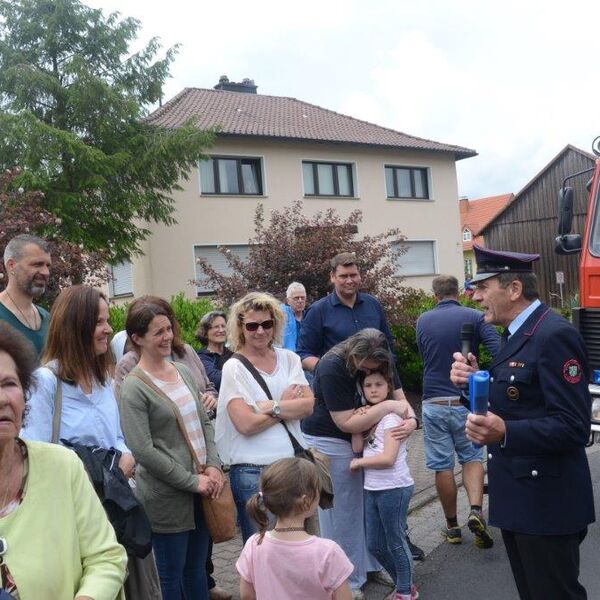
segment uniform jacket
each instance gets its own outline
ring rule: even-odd
[[[595,520],[591,479],[585,448],[590,432],[591,399],[588,390],[588,364],[583,342],[577,331],[564,319],[542,303],[499,351],[490,367],[490,410],[504,419],[506,424],[506,436],[503,444],[488,445],[488,464],[490,515],[490,524],[510,531],[540,535],[564,535],[580,531]]]

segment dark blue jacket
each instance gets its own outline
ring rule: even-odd
[[[438,397],[459,396],[461,391],[450,382],[450,370],[453,359],[453,353],[461,351],[461,329],[463,324],[468,323],[473,325],[472,351],[476,356],[482,342],[493,357],[500,347],[500,338],[495,328],[491,325],[485,323],[483,313],[477,310],[462,306],[455,299],[444,299],[438,303],[436,307],[421,314],[417,321],[416,329],[417,343],[423,362],[423,399]]]
[[[506,421],[505,445],[491,444],[488,448],[488,464],[490,523],[503,529],[527,534],[562,535],[579,532],[595,519],[591,479],[585,448],[590,432],[591,400],[588,389],[588,366],[586,352],[581,336],[569,323],[542,303],[499,351],[490,367],[490,410]]]

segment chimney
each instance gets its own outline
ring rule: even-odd
[[[466,196],[461,196],[459,199],[460,215],[465,215],[468,211],[468,197]]]
[[[222,75],[219,80],[218,84],[214,86],[214,89],[233,92],[257,94],[257,87],[255,84],[254,80],[245,78],[239,83],[229,81],[228,77],[226,75]]]

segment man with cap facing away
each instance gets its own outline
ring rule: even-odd
[[[505,327],[504,343],[490,366],[489,412],[485,415],[469,415],[466,426],[467,436],[475,443],[488,445],[489,523],[500,528],[521,600],[584,599],[588,596],[579,581],[579,547],[587,532],[587,526],[595,520],[591,479],[585,448],[589,437],[591,400],[588,390],[588,367],[585,348],[580,335],[567,321],[540,302],[532,264],[540,255],[488,250],[474,245],[478,271],[472,281],[477,285],[473,297],[484,309],[485,321]],[[469,373],[478,368],[475,357],[469,353],[469,362],[459,353],[455,353],[450,377],[457,386],[465,383]]]

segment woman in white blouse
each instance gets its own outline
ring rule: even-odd
[[[294,455],[293,447],[282,421],[286,424],[290,432],[302,446],[306,446],[300,427],[300,419],[312,413],[314,398],[303,373],[299,357],[291,351],[274,347],[280,340],[284,317],[277,300],[269,294],[254,292],[247,295],[232,306],[228,322],[228,338],[234,351],[244,356],[257,369],[269,388],[271,400],[243,363],[234,356],[227,361],[223,367],[216,423],[216,443],[222,462],[231,465],[230,476],[232,489],[238,512],[238,518],[244,542],[256,531],[256,526],[246,515],[245,506],[248,499],[257,492],[261,470],[276,460]]]
[[[112,388],[112,373],[114,366],[109,346],[112,329],[108,322],[109,314],[107,298],[95,288],[82,285],[76,285],[61,291],[51,309],[48,337],[42,357],[42,365],[34,374],[36,383],[29,401],[29,417],[21,435],[25,439],[49,442],[63,439],[73,443],[104,448],[114,448],[122,452],[119,466],[127,477],[133,476],[134,460],[125,443],[120,423],[119,412]],[[55,395],[59,384],[62,392],[62,407],[56,440],[52,440]]]

